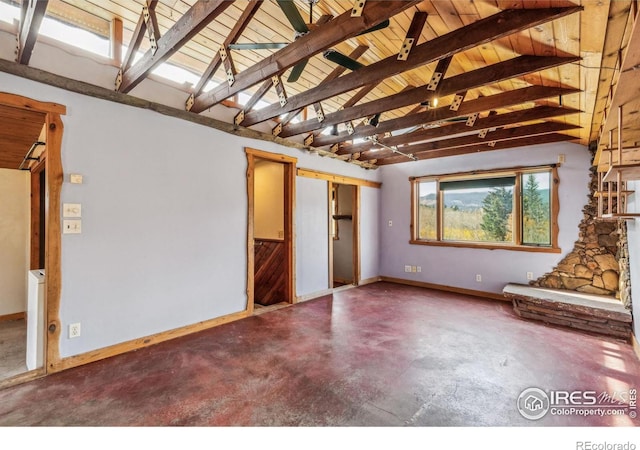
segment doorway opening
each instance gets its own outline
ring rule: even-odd
[[[357,286],[359,281],[359,186],[329,182],[329,202],[330,234],[329,238],[330,252],[330,287],[335,288],[348,285]]]
[[[247,298],[247,313],[252,314],[287,306],[295,302],[294,276],[293,223],[294,190],[296,158],[246,148],[248,162],[247,177],[248,209]]]
[[[0,93],[0,171],[0,265],[4,269],[0,275],[0,388],[31,380],[54,370],[60,359],[59,350],[60,244],[60,193],[62,182],[61,149],[63,126],[60,117],[67,109],[62,105],[41,102],[14,94]]]

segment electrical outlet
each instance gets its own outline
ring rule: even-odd
[[[481,274],[476,274],[476,282],[482,282],[482,278]]]
[[[388,223],[388,227],[392,227],[392,220],[389,220]]]
[[[409,265],[405,265],[404,268],[405,273],[407,273],[411,272],[411,266]]]
[[[417,266],[417,272],[420,273],[421,273],[421,266]]]
[[[559,154],[558,157],[558,163],[560,164],[565,163],[566,159],[566,158],[565,154]]]
[[[411,272],[416,273],[417,271],[417,267],[415,266],[411,266]]]
[[[527,272],[526,274],[527,280],[532,280],[534,279],[533,272]]]
[[[68,328],[69,338],[75,338],[80,336],[81,334],[81,324],[79,323],[72,323],[74,324],[69,324],[69,330]]]

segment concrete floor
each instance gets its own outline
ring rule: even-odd
[[[0,322],[0,381],[28,371],[26,364],[26,340],[27,328],[25,319],[16,320]]]
[[[608,392],[627,390],[640,382],[640,364],[629,344],[518,319],[512,312],[511,304],[387,283],[376,283],[256,316],[182,338],[70,370],[0,391],[0,425],[93,426],[543,426],[638,425],[628,416],[589,417],[548,415],[539,421],[529,421],[518,414],[515,401],[525,388],[534,386],[546,390],[589,390]]]

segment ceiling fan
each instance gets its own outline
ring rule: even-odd
[[[309,23],[306,23],[292,0],[276,0],[278,5],[285,15],[295,31],[294,40],[305,35],[318,26],[313,23],[313,6],[321,0],[306,0],[309,5]],[[290,43],[236,43],[228,45],[230,49],[239,50],[278,49],[283,48]],[[308,57],[297,63],[292,69],[287,80],[289,82],[293,82],[297,81],[303,72],[308,62]],[[390,23],[388,19],[379,24],[364,31],[358,34],[358,36],[388,27]],[[346,59],[351,59],[345,56]]]

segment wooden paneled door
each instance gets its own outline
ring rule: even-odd
[[[256,304],[265,306],[283,302],[295,303],[294,268],[294,219],[295,178],[297,158],[246,148],[247,162],[247,187],[248,209],[247,238],[247,310],[251,315]],[[270,174],[270,178],[264,178],[261,174],[266,168]]]

